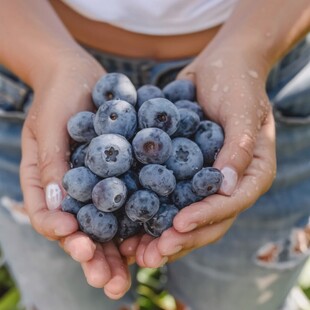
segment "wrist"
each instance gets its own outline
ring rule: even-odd
[[[31,68],[29,78],[30,84],[35,91],[43,88],[41,87],[46,87],[51,79],[58,77],[62,77],[71,80],[84,78],[87,83],[92,83],[98,80],[105,72],[103,67],[88,53],[80,46],[77,44],[58,48],[48,53],[46,62],[38,62]]]

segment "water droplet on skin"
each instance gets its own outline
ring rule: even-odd
[[[264,100],[261,99],[259,103],[261,107],[265,107],[265,103]]]
[[[271,33],[269,32],[268,32],[264,35],[268,38],[271,37]]]
[[[36,120],[37,118],[38,117],[34,114],[32,114],[31,117],[32,120]]]
[[[241,92],[240,97],[244,97],[245,95],[246,94],[242,93]]]
[[[237,157],[237,153],[235,153],[231,156],[231,160],[235,160]]]
[[[256,177],[252,177],[251,180],[252,184],[255,184],[253,185],[257,184],[257,182]]]
[[[245,79],[245,75],[243,74],[242,73],[240,77],[243,79]]]
[[[224,93],[227,93],[229,91],[229,87],[227,86],[225,86],[223,90]]]
[[[258,77],[258,73],[257,72],[253,70],[249,70],[248,73],[251,77],[257,79]]]
[[[212,91],[216,92],[218,89],[219,85],[218,84],[214,84],[212,88]]]
[[[70,150],[69,152],[68,150],[65,154],[66,156],[70,156],[71,154]]]
[[[243,115],[240,115],[240,118],[243,119],[245,118],[245,115],[241,114]]]
[[[239,121],[235,121],[235,123],[234,123],[236,126],[240,124],[240,122]]]
[[[244,122],[248,125],[251,125],[252,124],[252,120],[248,119]]]
[[[41,162],[45,162],[45,161],[47,157],[47,152],[43,151],[45,152],[42,152],[40,158],[41,156]]]
[[[246,195],[247,197],[251,197],[251,193],[248,191],[247,190]]]
[[[263,117],[264,113],[262,110],[258,109],[257,112],[258,119],[259,117],[261,119]]]
[[[90,90],[90,88],[88,84],[86,83],[84,83],[83,86],[86,90]]]
[[[221,59],[218,59],[218,60],[212,63],[211,66],[218,68],[223,68],[223,63]]]
[[[60,147],[57,145],[55,145],[55,152],[58,153],[60,152]]]

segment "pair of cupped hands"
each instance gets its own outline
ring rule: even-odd
[[[216,159],[214,166],[222,171],[224,179],[219,193],[208,197],[181,210],[174,219],[173,226],[157,238],[146,235],[132,237],[118,244],[113,241],[103,244],[96,243],[78,229],[78,224],[74,216],[60,210],[60,203],[65,194],[62,184],[62,177],[69,168],[70,142],[66,127],[68,119],[77,112],[84,110],[93,110],[91,91],[96,82],[106,71],[89,55],[83,50],[63,52],[51,66],[34,69],[34,101],[24,124],[22,136],[22,148],[21,181],[25,206],[34,229],[49,240],[58,240],[61,247],[75,260],[80,263],[89,285],[102,289],[109,298],[120,299],[130,287],[131,281],[128,266],[134,262],[143,267],[157,267],[178,259],[196,249],[217,241],[226,233],[240,213],[252,205],[271,185],[276,172],[274,123],[271,106],[265,91],[265,83],[268,70],[262,58],[250,51],[230,50],[224,46],[204,51],[179,73],[178,79],[190,79],[196,84],[198,100],[208,118],[218,123],[223,127],[225,135],[224,144]]]

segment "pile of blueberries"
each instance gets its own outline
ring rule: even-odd
[[[187,80],[175,80],[161,89],[153,85],[145,85],[136,89],[127,76],[119,73],[110,73],[103,76],[96,84],[92,93],[92,99],[95,106],[94,112],[84,111],[78,113],[69,119],[67,126],[70,137],[74,140],[76,145],[71,154],[71,168],[63,177],[63,187],[68,193],[61,205],[63,211],[72,213],[76,216],[80,229],[95,241],[106,242],[114,238],[125,239],[138,233],[145,232],[157,238],[172,225],[173,219],[178,212],[189,205],[217,192],[220,187],[223,177],[220,171],[212,166],[224,140],[223,130],[218,124],[206,119],[202,110],[196,101],[196,92],[194,84]]]

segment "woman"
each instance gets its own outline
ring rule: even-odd
[[[21,182],[25,206],[34,229],[48,239],[59,241],[64,250],[80,263],[89,284],[103,289],[110,299],[120,299],[130,287],[130,275],[123,256],[130,262],[135,261],[141,266],[158,267],[168,262],[169,276],[169,287],[172,293],[193,309],[279,309],[303,264],[305,254],[289,253],[284,261],[289,262],[297,255],[296,264],[281,264],[280,255],[284,249],[290,250],[290,243],[282,241],[288,239],[295,224],[309,215],[310,202],[304,190],[309,187],[309,144],[305,138],[310,129],[305,119],[307,112],[304,104],[290,106],[286,101],[292,93],[284,87],[299,78],[302,86],[305,81],[304,69],[309,70],[309,43],[301,42],[284,61],[279,63],[270,74],[271,69],[310,29],[310,6],[308,1],[302,0],[295,4],[290,1],[198,1],[189,3],[180,1],[147,4],[143,2],[98,4],[79,1],[13,1],[3,3],[0,15],[0,61],[34,90],[34,99],[23,126],[22,147]],[[63,196],[62,177],[68,168],[69,140],[66,131],[66,123],[69,117],[79,111],[91,108],[90,92],[94,84],[106,72],[122,71],[137,84],[155,83],[161,87],[174,78],[191,79],[196,84],[198,100],[209,118],[221,124],[225,132],[225,143],[214,164],[225,176],[220,193],[182,210],[174,220],[174,227],[157,240],[147,236],[127,240],[118,249],[112,242],[97,246],[80,232],[73,217],[58,210]],[[98,297],[90,298],[93,291],[84,295],[80,280],[73,280],[71,289],[63,283],[56,290],[53,305],[45,293],[43,301],[34,294],[33,299],[39,309],[68,309],[116,308],[119,304]],[[284,121],[279,126],[279,178],[267,195],[261,196],[271,187],[276,171],[274,120],[266,89],[267,76],[269,97],[273,99],[277,112],[294,124],[291,128]],[[69,273],[75,279],[79,279],[71,262],[62,257],[59,261],[61,266],[51,266],[45,289],[53,282],[53,275]],[[303,174],[298,174],[288,168],[297,162]],[[296,102],[305,102],[298,91],[293,97]],[[54,261],[61,255],[54,247],[51,253]],[[6,229],[1,235],[9,235],[9,225],[2,224]],[[259,201],[248,211],[237,217],[240,213],[254,204],[261,197]],[[205,246],[220,239],[215,245]],[[289,171],[284,179],[281,174]]]

